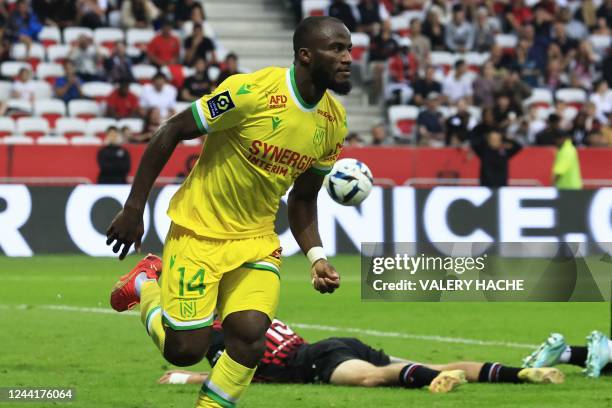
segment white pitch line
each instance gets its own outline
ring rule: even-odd
[[[428,341],[443,343],[451,343],[484,346],[514,348],[525,349],[533,349],[538,345],[512,342],[483,340],[433,335],[423,335],[398,332],[391,332],[368,329],[354,328],[301,323],[290,323],[290,326],[302,329],[325,331],[337,333],[348,333],[364,335],[376,337],[393,338]],[[107,314],[129,316],[140,315],[140,313],[135,311],[128,311],[120,313],[108,308],[86,307],[81,307],[66,305],[41,305],[37,306],[0,304],[0,309],[6,310],[8,309],[21,310],[36,309],[36,308],[48,310],[87,313]]]

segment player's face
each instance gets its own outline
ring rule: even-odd
[[[350,68],[352,62],[351,51],[352,46],[350,33],[344,25],[335,23],[326,25],[321,31],[315,46],[312,51],[312,59],[310,67],[312,79],[316,86],[323,89],[330,89],[339,94],[348,94],[351,88],[350,75],[351,75]]]

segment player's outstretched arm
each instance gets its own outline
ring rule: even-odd
[[[289,195],[288,206],[288,216],[291,231],[298,244],[311,263],[312,283],[315,289],[322,293],[331,293],[340,286],[340,278],[334,267],[325,258],[318,229],[317,216],[317,197],[323,182],[323,176],[307,171],[297,178]]]
[[[172,370],[164,373],[164,375],[158,379],[158,384],[196,384],[201,385],[208,377],[208,372],[203,372],[199,373],[197,372],[181,370]]]
[[[120,252],[119,259],[124,259],[132,244],[135,244],[136,251],[140,249],[142,236],[144,232],[143,215],[147,199],[154,182],[169,159],[178,143],[183,140],[196,138],[202,134],[198,128],[191,110],[187,109],[165,121],[154,134],[142,157],[128,198],[123,208],[112,221],[107,231],[107,245],[113,245],[113,252]]]

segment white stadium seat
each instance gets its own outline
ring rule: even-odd
[[[449,52],[443,51],[432,51],[430,54],[430,63],[434,66],[443,69],[445,73],[449,72],[452,68],[456,60],[455,55]]]
[[[396,106],[391,106],[388,112],[389,121],[393,135],[401,138],[412,139],[414,136],[416,128],[416,122],[419,112],[418,107],[409,105],[407,106],[398,105]]]
[[[55,132],[58,136],[62,136],[67,138],[71,138],[77,136],[84,136],[87,132],[86,133],[87,126],[87,122],[83,119],[68,117],[62,117],[57,120],[55,124]]]
[[[611,36],[607,35],[592,35],[589,37],[589,41],[593,47],[593,48],[599,55],[603,56],[608,48],[612,45],[612,40]]]
[[[53,91],[51,85],[47,82],[43,80],[34,80],[33,83],[34,87],[35,99],[50,99],[53,95]]]
[[[11,94],[12,84],[11,82],[7,81],[0,81],[0,99],[1,101],[5,101],[9,99]]]
[[[20,135],[14,135],[12,136],[8,136],[1,139],[0,140],[1,142],[5,144],[16,145],[30,145],[34,144],[34,139],[31,137]]]
[[[93,82],[88,82],[84,83],[81,87],[83,94],[87,97],[94,99],[99,102],[102,100],[107,98],[112,92],[114,88],[110,83],[106,82],[99,82],[95,81]]]
[[[330,4],[330,0],[302,0],[302,13],[304,17],[313,16],[321,16],[327,14],[327,10]]]
[[[152,40],[155,35],[155,31],[151,29],[141,29],[133,28],[127,30],[126,37],[126,42],[128,46],[132,46],[141,48],[145,46]]]
[[[513,52],[516,47],[518,43],[518,37],[512,34],[495,34],[495,44],[500,45],[505,52]]]
[[[36,77],[39,79],[44,80],[51,83],[54,83],[56,79],[65,75],[64,69],[62,65],[55,63],[51,63],[43,62],[37,65],[36,72]]]
[[[0,137],[3,137],[10,136],[16,133],[16,127],[15,123],[13,119],[9,117],[0,117]]]
[[[41,137],[49,133],[49,126],[48,122],[44,118],[36,117],[22,117],[17,120],[17,124],[16,128],[18,134],[23,136],[27,136],[35,138],[37,137]]]
[[[132,66],[132,73],[137,81],[141,83],[147,83],[151,81],[153,77],[157,72],[157,68],[155,66],[147,64],[136,64]]]
[[[13,78],[17,76],[19,72],[22,68],[28,68],[32,73],[32,67],[29,63],[21,61],[4,61],[0,66],[0,75],[7,78]]]
[[[24,43],[15,43],[11,49],[11,57],[16,60],[27,60],[28,62],[32,62],[32,60],[41,61],[45,60],[45,49],[42,44],[36,43],[32,43],[28,49]]]
[[[66,138],[62,136],[54,136],[48,135],[46,136],[40,137],[36,139],[36,144],[41,145],[68,145],[70,141]]]
[[[111,49],[114,49],[116,42],[120,41],[124,41],[125,37],[123,30],[117,28],[106,27],[102,28],[98,28],[94,30],[94,41],[97,46],[104,47]]]
[[[40,100],[34,100],[34,114],[38,116],[42,117],[48,121],[49,125],[53,128],[55,125],[55,121],[59,118],[66,115],[66,107],[64,101],[60,99],[44,99]]]
[[[38,39],[43,45],[43,46],[47,47],[52,45],[61,43],[61,33],[58,27],[48,26],[44,26],[40,32],[39,31]]]
[[[8,99],[7,101],[7,105],[8,109],[10,109],[22,112],[27,114],[28,115],[32,113],[33,109],[32,103],[30,101],[21,99]]]
[[[527,107],[533,105],[538,107],[547,108],[553,106],[554,102],[553,101],[553,94],[549,89],[545,88],[534,88],[531,95],[526,99],[524,101],[524,105]]]
[[[68,57],[71,48],[69,45],[63,44],[55,44],[57,45],[52,45],[47,48],[47,61],[57,63],[62,63],[69,58]]]
[[[112,126],[117,127],[117,121],[112,118],[101,117],[99,118],[94,118],[88,121],[86,125],[85,132],[87,136],[93,137],[104,138],[108,128]]]
[[[102,140],[96,137],[86,136],[76,136],[78,137],[73,137],[69,142],[73,145],[102,145]]]
[[[94,38],[94,34],[92,29],[85,27],[67,27],[64,31],[64,43],[70,45],[77,41],[80,36],[83,35],[93,39]]]
[[[129,91],[139,98],[141,96],[143,89],[143,85],[142,85],[138,83],[131,83],[129,86]]]
[[[77,99],[71,100],[68,104],[68,112],[70,117],[76,117],[84,119],[89,119],[97,117],[100,113],[100,109],[98,104],[94,101],[85,99]]]
[[[555,96],[558,101],[564,102],[579,109],[586,103],[587,99],[587,93],[583,89],[577,88],[563,88],[557,90]]]
[[[134,133],[138,134],[143,132],[144,128],[144,122],[142,119],[136,118],[125,118],[127,119],[122,119],[118,121],[117,126],[120,129],[126,126]]]

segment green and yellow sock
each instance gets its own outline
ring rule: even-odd
[[[196,408],[225,408],[234,407],[242,395],[248,387],[254,375],[256,369],[246,367],[233,360],[225,350],[218,360],[213,369],[209,377],[202,386],[199,397],[196,404]]]
[[[158,283],[153,280],[147,280],[142,283],[140,289],[140,301],[141,319],[149,335],[155,344],[162,353],[163,354],[165,342],[165,331],[162,323],[160,301],[160,289]]]

